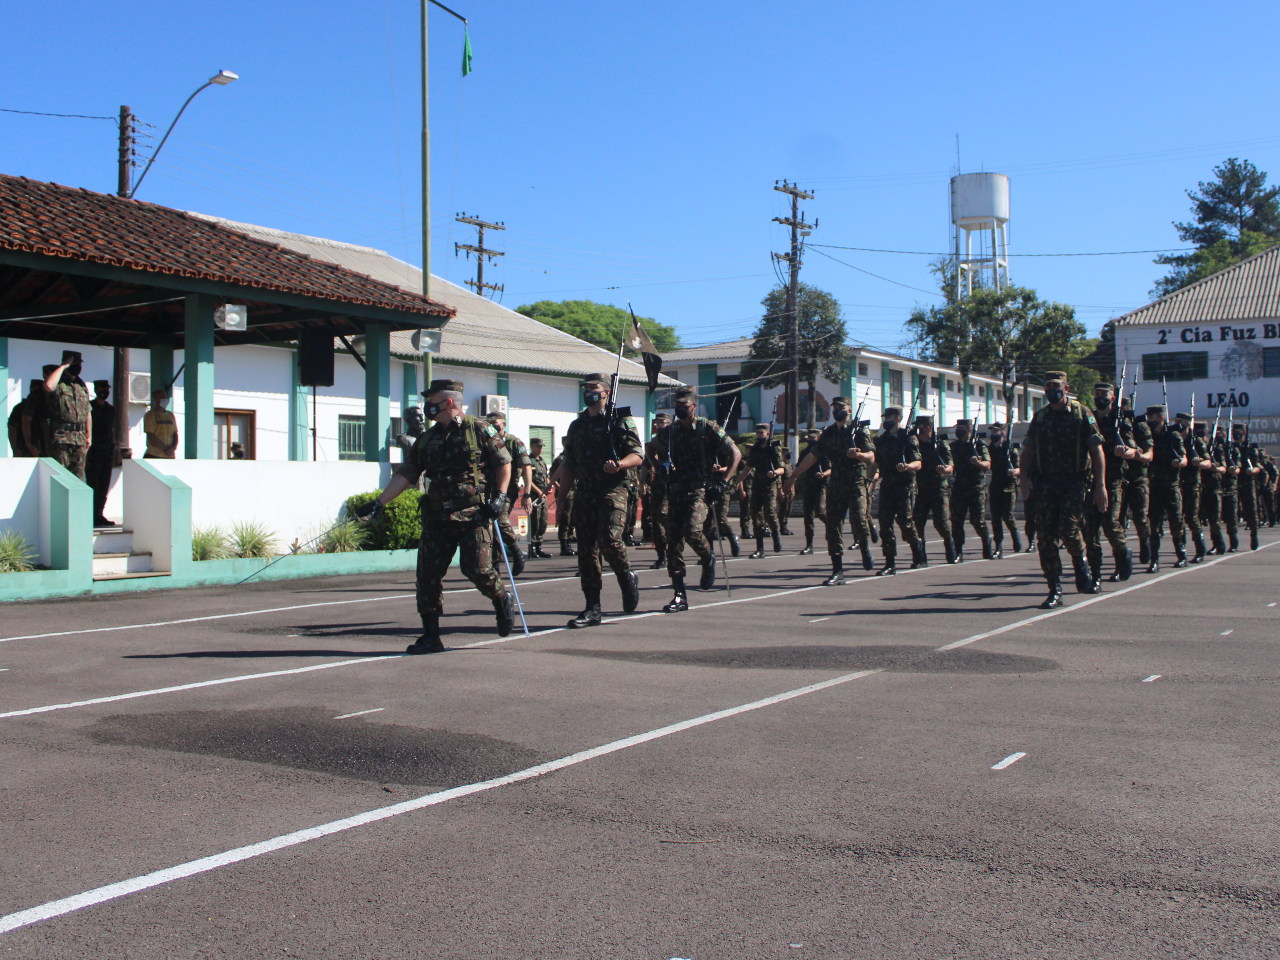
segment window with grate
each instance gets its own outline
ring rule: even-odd
[[[365,455],[364,447],[365,427],[365,417],[361,415],[338,415],[339,460],[363,460]]]
[[[1143,366],[1142,379],[1146,381],[1185,381],[1208,378],[1208,351],[1171,351],[1162,353],[1144,354],[1142,358]]]
[[[865,363],[858,363],[858,377],[865,377],[869,376],[869,365]]]
[[[890,405],[903,406],[903,372],[899,370],[891,370],[889,377],[889,397]]]
[[[1263,377],[1271,378],[1280,377],[1280,347],[1263,348]]]
[[[554,443],[554,428],[547,426],[530,426],[528,439],[531,444],[534,439],[542,440],[543,446],[543,457],[549,464],[556,454]]]

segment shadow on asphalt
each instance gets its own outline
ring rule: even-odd
[[[321,657],[362,657],[399,656],[403,651],[399,650],[379,652],[323,649],[301,650],[287,650],[194,651],[154,654],[140,654],[124,655],[122,659],[244,659],[267,658]]]

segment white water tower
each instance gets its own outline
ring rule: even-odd
[[[998,291],[1009,285],[1007,242],[1007,228],[1010,206],[1008,176],[994,173],[968,173],[951,177],[951,217],[955,232],[954,263],[957,300],[971,295],[974,283],[974,275],[987,274],[986,284]]]

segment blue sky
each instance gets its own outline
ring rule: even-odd
[[[1078,257],[1029,255],[1164,249],[1179,246],[1170,221],[1188,218],[1186,191],[1232,155],[1280,176],[1280,137],[1271,103],[1280,70],[1271,53],[1280,7],[1258,3],[1030,2],[871,4],[830,0],[614,3],[457,0],[449,5],[469,17],[475,72],[461,78],[462,25],[438,9],[431,12],[432,270],[457,282],[474,275],[474,262],[454,256],[454,242],[474,242],[474,231],[452,221],[460,210],[508,225],[487,241],[507,254],[485,272],[510,307],[540,299],[591,299],[626,306],[675,326],[689,346],[750,334],[774,275],[769,252],[786,250],[785,199],[772,185],[786,178],[816,194],[804,211],[820,222],[813,244],[925,252],[949,250],[948,181],[958,161],[963,172],[994,171],[1010,175],[1012,280],[1071,305],[1092,333],[1109,317],[1143,304],[1161,272],[1150,254]],[[52,0],[7,10],[0,76],[0,108],[108,117],[127,102],[158,137],[189,93],[220,68],[240,74],[238,83],[205,91],[192,103],[139,192],[139,199],[387,249],[412,263],[419,260],[417,3],[413,0],[290,3],[240,0],[211,4]],[[852,337],[895,350],[912,305],[935,302],[929,257],[825,248],[807,251],[802,277],[841,300]],[[110,121],[0,113],[0,172],[109,192],[115,189],[115,127]]]

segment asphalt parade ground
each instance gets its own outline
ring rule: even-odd
[[[587,958],[725,960],[744,958],[1255,958],[1280,956],[1280,751],[1278,531],[1262,530],[1262,548],[1109,585],[1095,598],[1067,592],[1063,609],[1040,611],[1044,588],[1034,553],[874,577],[854,568],[848,585],[825,588],[826,556],[798,557],[799,537],[786,537],[786,553],[730,562],[732,590],[690,591],[688,613],[662,615],[670,584],[646,548],[634,551],[643,591],[639,613],[622,617],[616,583],[606,574],[606,624],[586,631],[563,628],[583,606],[572,558],[531,561],[519,584],[532,636],[495,637],[492,609],[455,571],[446,584],[446,654],[401,656],[418,631],[411,576],[394,574],[0,606],[0,783],[4,863],[0,886],[0,956],[57,960],[72,958]]]

